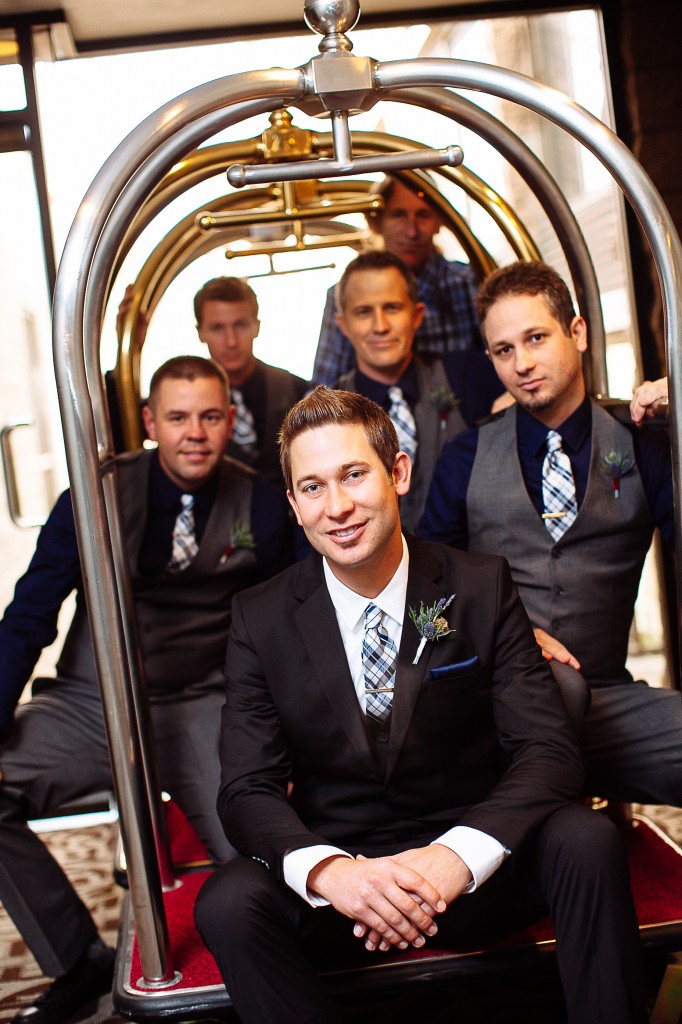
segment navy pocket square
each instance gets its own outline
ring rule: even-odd
[[[473,669],[478,663],[478,656],[474,656],[463,661],[431,669],[429,678],[436,679],[446,676],[461,675]]]

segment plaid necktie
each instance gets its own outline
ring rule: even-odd
[[[167,566],[167,571],[175,573],[184,570],[191,564],[198,551],[198,544],[196,539],[193,507],[194,503],[194,494],[182,494],[181,499],[182,508],[176,519],[172,537],[172,554]]]
[[[392,385],[388,390],[388,396],[391,403],[388,410],[388,414],[396,430],[400,450],[408,454],[412,462],[414,462],[418,445],[416,423],[411,409],[400,388]]]
[[[231,387],[231,400],[235,408],[235,412],[232,435],[232,440],[242,448],[245,456],[255,457],[257,450],[257,438],[253,415],[244,402],[243,395],[239,389]]]
[[[545,513],[543,517],[546,526],[554,541],[558,541],[573,523],[578,514],[574,479],[569,459],[563,450],[561,437],[556,431],[550,430],[547,436],[547,451],[542,470],[542,488]]]
[[[393,695],[397,649],[381,622],[382,616],[381,610],[374,603],[369,603],[365,610],[365,632],[362,649],[362,658],[365,683],[366,707],[366,714],[378,721],[384,721],[390,714]]]

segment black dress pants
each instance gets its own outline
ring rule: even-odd
[[[551,912],[557,938],[557,957],[570,1024],[644,1024],[647,1019],[641,949],[622,840],[610,820],[581,806],[563,808],[549,817],[522,855],[508,862],[474,893],[461,896],[437,919],[439,934],[431,942],[439,945],[470,945],[514,930]],[[331,961],[342,956],[376,964],[383,954],[367,952],[352,934],[352,923],[330,907],[313,909],[257,862],[240,857],[222,867],[206,882],[197,901],[195,915],[199,931],[215,958],[242,1024],[337,1024],[340,1015],[312,964],[321,950]]]

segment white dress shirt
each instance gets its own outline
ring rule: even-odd
[[[334,607],[355,690],[363,713],[366,709],[365,684],[362,662],[365,610],[370,600],[349,589],[335,577],[325,559],[322,560],[326,583]],[[460,856],[471,872],[473,878],[464,892],[472,892],[492,875],[510,852],[492,836],[467,826],[455,826],[432,842],[448,847]],[[283,859],[283,873],[286,884],[313,906],[327,905],[328,901],[310,892],[306,886],[310,871],[324,860],[332,856],[352,856],[345,851],[330,845],[317,845],[289,852]],[[401,643],[409,567],[409,555],[407,545],[403,536],[403,553],[401,561],[394,575],[382,592],[371,600],[383,613],[383,625],[398,650]],[[418,640],[415,636],[415,652]]]

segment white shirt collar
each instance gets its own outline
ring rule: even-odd
[[[329,567],[325,558],[323,558],[323,566],[326,584],[337,615],[349,630],[353,630],[363,616],[370,599],[353,591],[337,579]],[[399,566],[390,581],[381,593],[370,600],[402,627],[404,615],[409,567],[409,553],[404,536],[402,536],[403,553]]]

